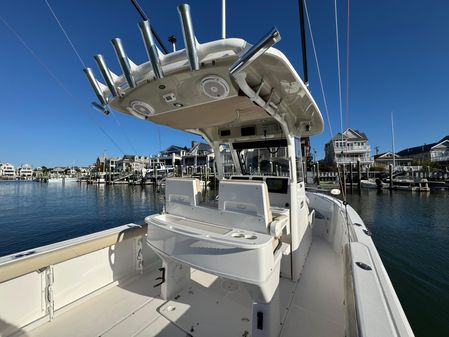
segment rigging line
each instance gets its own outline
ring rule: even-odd
[[[63,83],[48,67],[43,61],[34,51],[21,37],[13,27],[9,25],[9,24],[0,14],[0,19],[3,23],[18,40],[22,45],[32,56],[47,72],[62,88],[67,94],[73,98],[75,98],[73,96],[67,88]]]
[[[133,150],[136,155],[137,153],[137,151],[127,134],[124,129],[124,128],[121,127],[121,124],[115,116],[115,113],[111,111],[111,114],[116,123],[119,127],[119,128],[122,132],[124,136],[127,140],[127,141]]]
[[[57,16],[56,15],[48,1],[49,0],[44,0],[47,6],[55,19],[66,38],[70,45],[73,50],[78,58],[83,67],[83,68],[87,68],[87,67],[84,62],[77,50],[72,41],[66,32]]]
[[[156,124],[157,131],[158,137],[159,147],[159,151],[162,151],[161,142],[161,138],[159,125]]]
[[[59,26],[59,27],[65,36],[72,49],[78,58],[83,67],[84,68],[88,68],[87,67],[72,41],[63,26],[61,22],[58,18],[56,14],[48,1],[49,0],[44,0],[53,16]],[[130,140],[130,139],[125,131],[118,122],[114,115],[115,114],[112,114],[113,118],[116,122],[118,124],[119,128],[122,132],[133,150],[137,153],[134,146]]]
[[[314,55],[315,62],[316,62],[321,91],[323,98],[326,115],[327,120],[331,137],[332,139],[333,137],[333,132],[329,115],[328,107],[322,79],[321,74],[320,68],[317,55],[312,28],[308,12],[306,0],[304,0],[304,4],[305,12],[308,24],[309,31],[311,38],[312,47]]]
[[[338,23],[338,17],[337,4],[337,0],[334,0],[335,20],[336,37],[337,57],[338,74],[339,92],[339,100],[340,120],[340,125],[342,136],[343,138],[343,120],[342,105],[341,84],[341,79],[340,58],[339,42]]]
[[[0,15],[0,20],[10,31],[18,40],[22,45],[32,56],[46,71],[55,82],[62,88],[64,92],[81,106],[80,100],[70,92],[64,84],[50,69],[43,61],[34,51],[22,38],[14,28]],[[100,130],[117,148],[120,152],[124,153],[118,145],[112,138],[96,121],[92,119],[93,121]],[[84,110],[83,106],[83,110],[91,119],[92,117]]]
[[[350,0],[348,0],[347,9],[347,30],[346,43],[347,41],[346,50],[346,128],[348,128],[349,112],[349,58],[350,52],[349,54],[350,36]]]

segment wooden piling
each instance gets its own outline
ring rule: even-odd
[[[350,192],[353,193],[353,171],[352,162],[349,166],[350,170]]]
[[[361,182],[362,178],[361,171],[361,166],[360,159],[358,159],[357,162],[358,179],[358,188],[360,192],[361,189]]]
[[[389,164],[389,189],[392,190],[393,188],[393,168],[392,164]]]

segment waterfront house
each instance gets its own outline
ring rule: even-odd
[[[140,172],[144,169],[150,166],[150,157],[148,156],[130,155],[124,155],[123,157],[116,160],[115,168],[115,172]]]
[[[50,170],[49,178],[61,178],[65,176],[66,167],[54,167],[54,168]]]
[[[363,166],[367,166],[373,164],[373,160],[370,154],[372,149],[368,143],[368,139],[365,133],[354,129],[348,128],[343,133],[337,133],[325,146],[325,163],[329,165],[350,164],[355,164],[359,159]]]
[[[192,146],[182,158],[182,165],[189,167],[195,167],[194,168],[206,165],[210,167],[213,162],[214,156],[211,146],[205,143],[197,142],[192,140]]]
[[[429,144],[424,144],[419,146],[407,148],[398,152],[398,155],[411,158],[415,161],[420,162],[424,162],[428,161],[437,162],[449,161],[449,153],[448,149],[449,143],[449,135],[442,138],[442,139],[437,142]]]
[[[17,168],[17,176],[22,179],[30,180],[32,178],[33,174],[33,169],[31,165],[27,164],[24,164]]]
[[[117,170],[118,161],[122,158],[118,157],[113,157],[99,156],[101,157],[97,157],[97,159],[95,163],[95,168],[97,172],[116,172]]]
[[[382,167],[386,169],[391,165],[389,164],[394,165],[395,169],[401,169],[405,167],[413,165],[412,164],[412,158],[407,157],[403,157],[397,154],[394,154],[394,161],[393,158],[393,153],[391,152],[387,152],[379,154],[378,154],[374,156],[374,164],[375,166]]]
[[[449,139],[443,139],[445,140],[441,141],[437,144],[431,147],[430,152],[430,157],[432,162],[449,162]]]
[[[177,165],[181,165],[182,161],[182,157],[185,156],[188,150],[187,147],[182,147],[174,145],[170,145],[167,149],[160,151],[157,155],[150,158],[150,165],[149,163],[150,168],[161,165],[167,168],[172,168]]]
[[[160,152],[160,157],[165,157],[165,156],[169,157],[173,154],[174,154],[180,157],[185,156],[188,151],[187,147],[182,147],[174,145],[171,145],[166,149]]]
[[[9,163],[3,163],[1,164],[0,165],[0,178],[7,179],[11,179],[15,178],[16,174],[15,175],[15,170],[13,165]]]

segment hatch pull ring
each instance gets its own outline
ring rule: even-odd
[[[162,275],[161,276],[156,278],[155,280],[161,280],[160,282],[153,286],[154,288],[159,286],[163,284],[163,282],[164,284],[166,280],[165,277],[165,269],[166,268],[163,267],[159,268],[159,272],[160,270],[162,273]]]

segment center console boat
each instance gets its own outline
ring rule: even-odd
[[[188,5],[180,5],[178,9],[183,30],[185,48],[163,56],[154,44],[148,20],[139,24],[149,59],[147,63],[135,65],[128,57],[119,38],[112,41],[123,71],[120,76],[109,71],[102,55],[95,56],[106,85],[99,82],[88,67],[85,71],[100,102],[95,105],[107,114],[112,109],[148,121],[199,135],[211,145],[215,154],[215,174],[219,179],[217,199],[204,201],[199,180],[187,177],[166,178],[164,212],[146,217],[146,233],[143,244],[160,258],[155,281],[147,282],[140,286],[151,289],[153,307],[143,306],[108,329],[95,329],[95,323],[91,318],[90,329],[91,335],[144,336],[377,336],[414,336],[367,228],[358,214],[347,203],[325,194],[306,192],[302,162],[300,138],[316,135],[323,130],[323,118],[310,92],[284,54],[272,46],[282,38],[275,27],[256,44],[252,45],[241,39],[229,38],[200,44],[195,37]],[[51,326],[40,333],[47,336],[57,335]],[[227,169],[231,161],[234,168],[232,175]],[[83,326],[83,320],[78,319],[77,326]],[[135,323],[144,328],[132,329]]]

